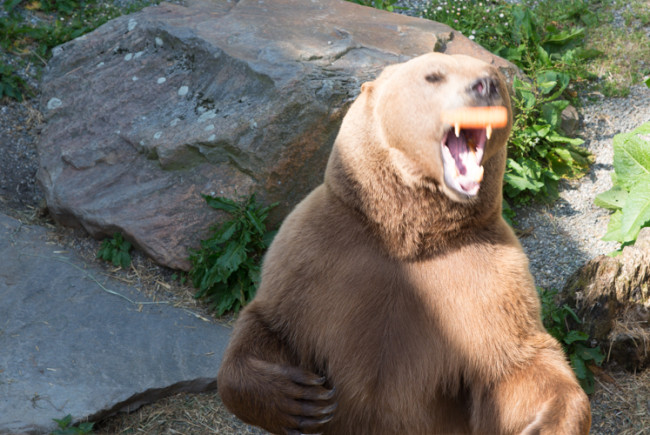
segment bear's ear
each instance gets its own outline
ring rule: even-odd
[[[364,82],[361,86],[361,92],[364,93],[364,92],[371,93],[374,88],[374,82]]]

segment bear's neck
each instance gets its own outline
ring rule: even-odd
[[[433,181],[422,182],[418,185],[406,183],[392,165],[388,151],[374,149],[369,153],[361,153],[335,145],[326,170],[325,183],[335,196],[352,209],[382,243],[389,256],[405,260],[416,260],[440,254],[482,237],[481,231],[500,216],[500,190],[498,204],[490,204],[485,201],[495,201],[494,194],[487,194],[473,203],[461,203],[453,201],[443,193]]]

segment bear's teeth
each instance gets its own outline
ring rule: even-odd
[[[481,183],[483,179],[484,173],[484,167],[482,166],[480,166],[478,172],[476,181],[477,183]]]
[[[490,138],[492,133],[492,129],[491,125],[488,125],[486,128],[486,136],[489,141]]]
[[[456,123],[455,126],[455,133],[456,137],[459,137],[460,131],[460,127],[458,123]]]

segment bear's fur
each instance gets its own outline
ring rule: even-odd
[[[511,119],[506,128],[496,129],[483,147],[477,146],[485,175],[476,194],[477,181],[460,178],[460,188],[453,183],[455,168],[444,163],[443,148],[453,140],[453,127],[440,122],[441,110],[472,106],[510,106],[507,90],[498,69],[472,58],[431,53],[388,68],[374,81],[363,85],[361,94],[347,112],[330,157],[323,184],[302,201],[284,222],[265,258],[261,284],[256,297],[240,314],[218,376],[218,387],[224,404],[244,421],[276,433],[381,434],[427,435],[441,433],[508,434],[587,434],[590,426],[590,406],[558,343],[544,330],[540,318],[540,305],[523,249],[501,216],[501,191]],[[485,141],[485,131],[461,131],[462,140]],[[464,142],[465,159],[470,147]]]

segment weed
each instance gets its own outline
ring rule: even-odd
[[[395,9],[399,9],[401,7],[395,6],[398,0],[347,0],[364,6],[367,6],[382,10],[390,11],[391,12],[395,11]]]
[[[604,360],[605,356],[600,347],[590,347],[588,341],[589,337],[586,333],[571,328],[572,322],[580,325],[581,321],[572,309],[566,304],[560,306],[556,304],[555,299],[558,291],[538,288],[542,304],[542,320],[545,327],[550,334],[560,342],[571,363],[573,369],[581,385],[587,394],[592,394],[594,385],[593,372],[589,369],[588,364],[593,364],[600,366]]]
[[[115,233],[113,238],[104,240],[97,254],[97,258],[112,262],[113,265],[125,269],[129,267],[131,263],[130,251],[132,247],[131,243],[125,240],[120,233]]]
[[[618,252],[625,246],[634,243],[642,227],[650,226],[650,121],[628,133],[622,133],[615,136],[613,140],[614,154],[614,172],[612,176],[614,184],[612,189],[598,195],[594,201],[596,205],[615,211],[610,217],[608,231],[602,239],[608,241],[616,241],[622,244]]]
[[[77,426],[71,426],[72,420],[72,416],[69,414],[61,419],[52,419],[58,424],[58,428],[50,434],[53,435],[83,435],[92,433],[94,424],[89,422],[81,423]]]
[[[190,260],[192,267],[188,275],[198,290],[195,296],[199,298],[206,298],[219,316],[230,310],[236,312],[254,297],[260,278],[260,266],[263,254],[269,246],[275,233],[267,231],[265,221],[269,212],[276,204],[264,208],[257,203],[254,195],[238,202],[226,198],[203,195],[208,205],[215,209],[228,213],[232,218],[222,224],[212,228],[213,234],[209,239],[201,241],[201,249],[191,251]]]
[[[179,272],[181,273],[173,273],[171,276],[172,281],[174,281],[178,280],[181,285],[184,285],[187,281],[187,273],[183,272]]]
[[[17,75],[15,69],[11,66],[0,61],[0,99],[6,96],[7,97],[12,98],[18,101],[22,101],[24,92],[29,92],[29,88],[24,79]]]

